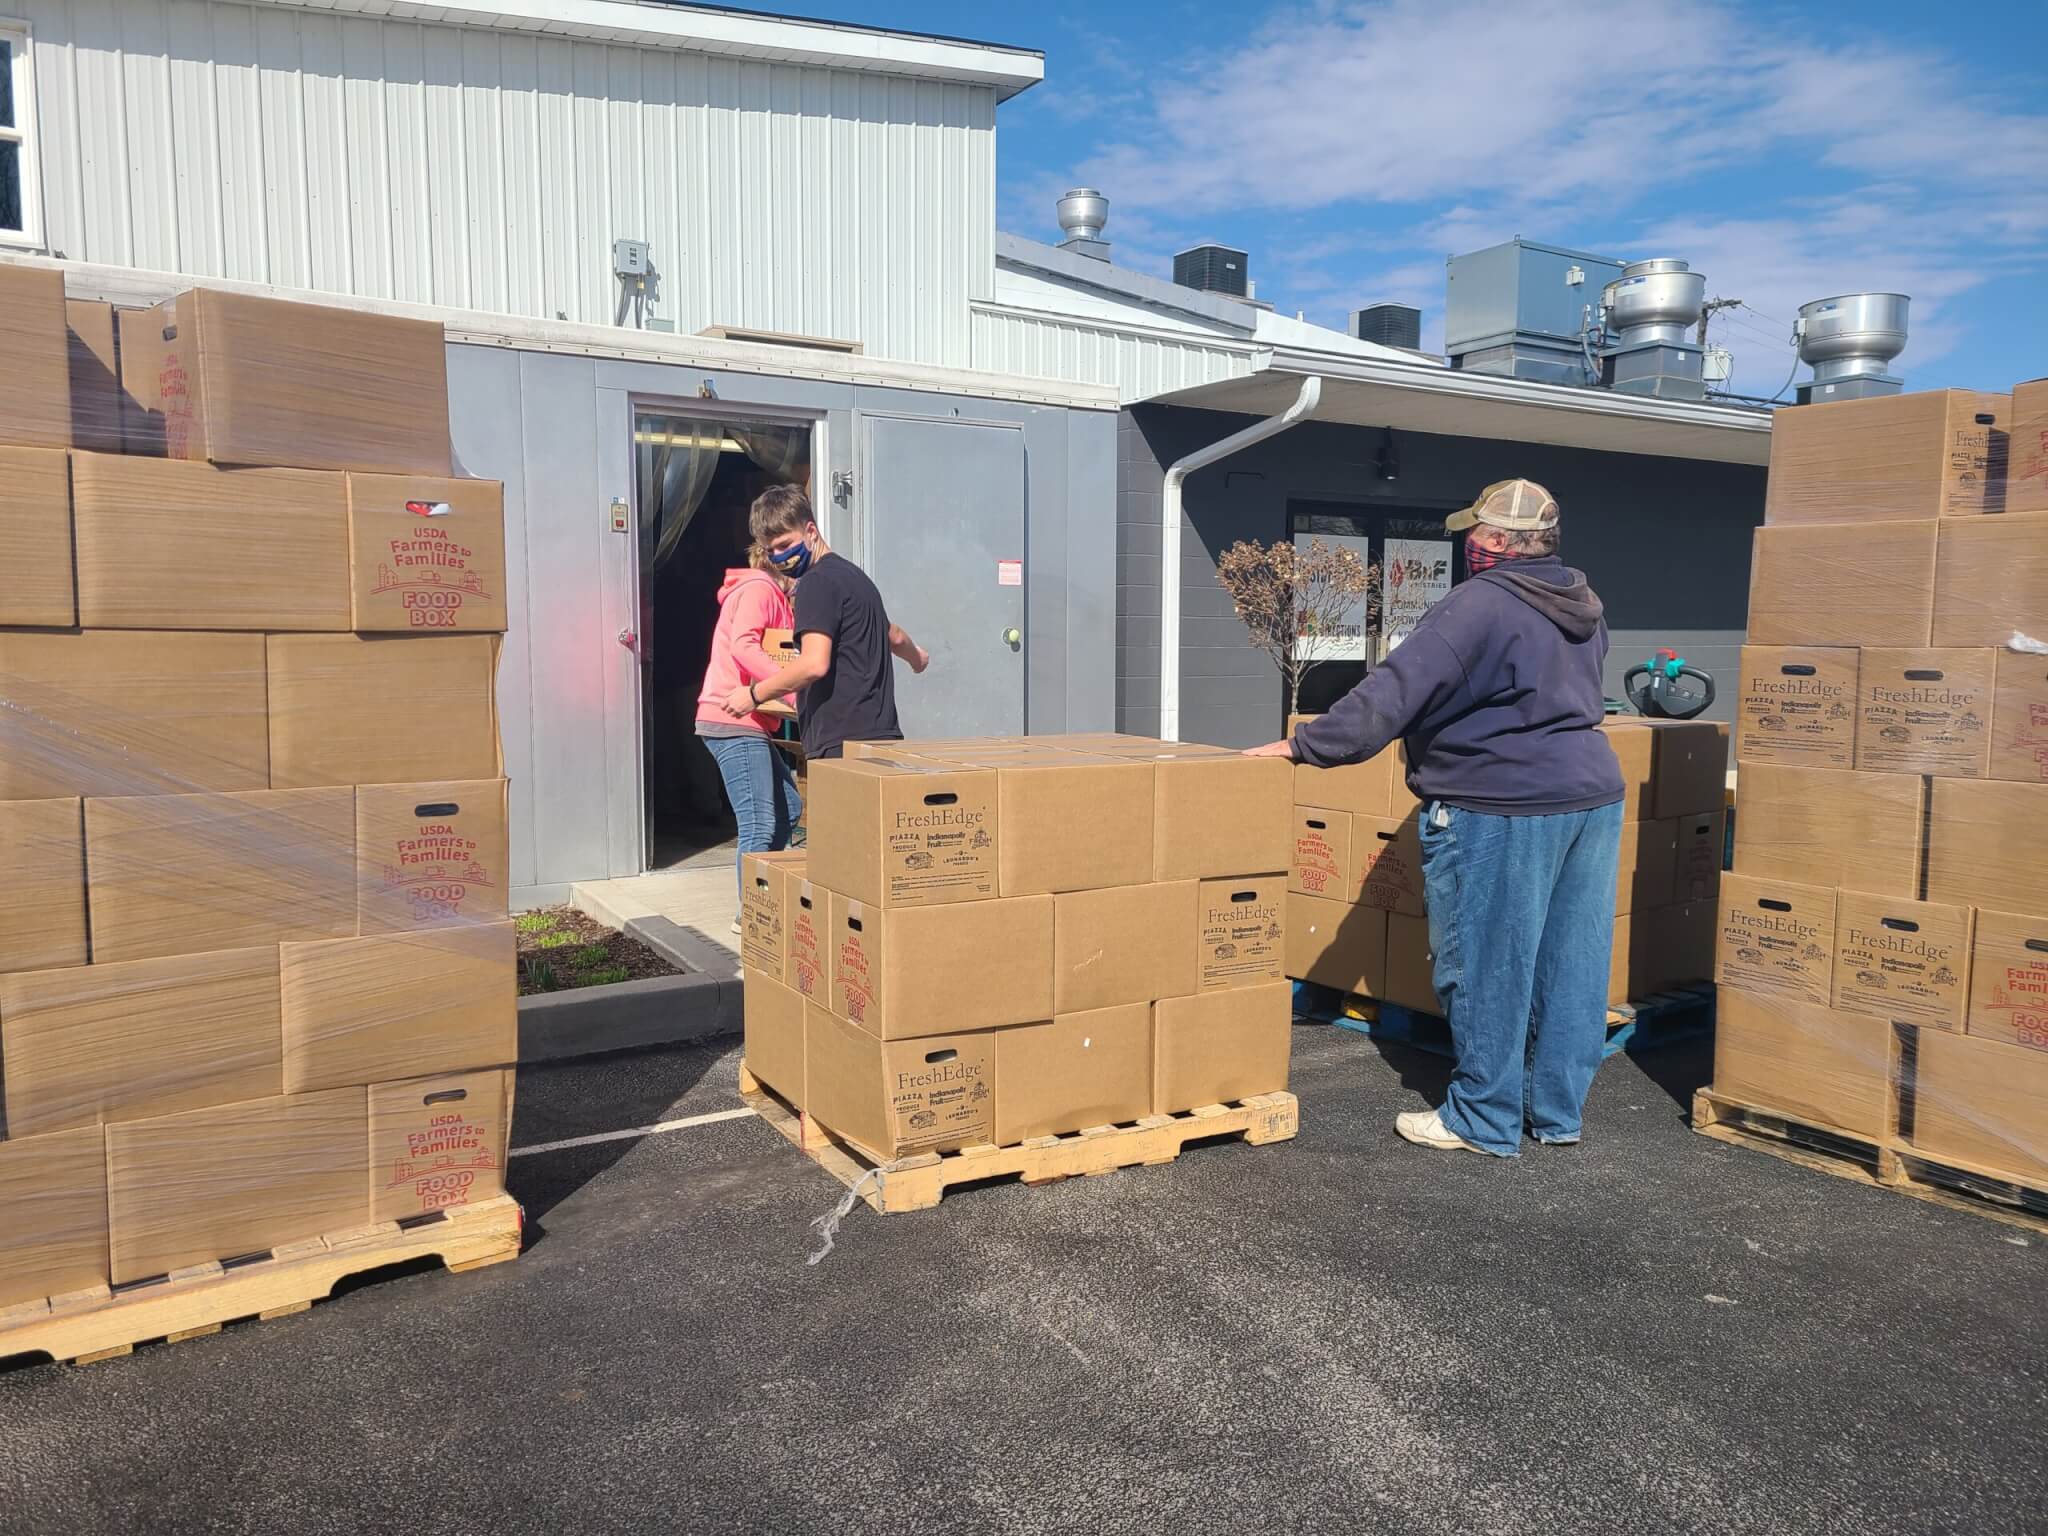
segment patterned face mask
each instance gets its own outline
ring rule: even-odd
[[[1495,567],[1516,557],[1505,552],[1492,550],[1482,547],[1475,538],[1468,535],[1465,544],[1466,565],[1469,572],[1476,574]]]
[[[771,553],[769,559],[778,573],[792,580],[801,578],[812,565],[812,551],[807,541],[780,552]]]

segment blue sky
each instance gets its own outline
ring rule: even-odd
[[[1350,308],[1388,298],[1423,308],[1425,346],[1440,343],[1444,257],[1517,235],[1627,259],[1676,255],[1707,275],[1709,292],[1746,301],[1715,322],[1711,338],[1735,352],[1735,389],[1770,395],[1791,367],[1787,322],[1800,302],[1864,288],[1912,294],[1912,341],[1897,365],[1911,387],[2006,388],[2048,370],[2048,4],[1987,0],[1976,5],[1794,4],[1762,0],[1316,0],[1279,4],[1130,0],[1018,8],[891,0],[787,0],[762,8],[1024,45],[1046,53],[1046,82],[1003,106],[998,117],[999,227],[1041,239],[1058,238],[1052,203],[1066,185],[1092,183],[1109,195],[1115,261],[1165,275],[1174,250],[1208,239],[1246,249],[1261,298],[1340,328]]]

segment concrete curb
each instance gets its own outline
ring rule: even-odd
[[[741,1030],[743,1021],[742,983],[737,977],[685,974],[523,997],[518,1004],[519,1059],[522,1063],[567,1059],[629,1049],[682,1043]]]

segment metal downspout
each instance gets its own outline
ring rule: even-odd
[[[1181,596],[1180,573],[1182,485],[1189,474],[1293,426],[1314,411],[1320,399],[1322,378],[1313,374],[1303,379],[1296,400],[1280,415],[1266,419],[1176,460],[1166,471],[1161,515],[1160,738],[1171,742],[1180,740],[1180,660]]]

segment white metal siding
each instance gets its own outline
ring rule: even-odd
[[[719,324],[856,340],[877,356],[966,367],[972,355],[969,306],[993,287],[995,89],[988,87],[208,0],[0,0],[32,24],[48,246],[71,259],[547,318],[610,323],[617,303],[609,247],[616,236],[647,239],[661,280],[658,313],[686,333]]]
[[[973,367],[1005,373],[1113,386],[1126,404],[1217,380],[1249,376],[1258,349],[1248,344],[1210,343],[1136,331],[1128,327],[978,304],[974,308]]]

